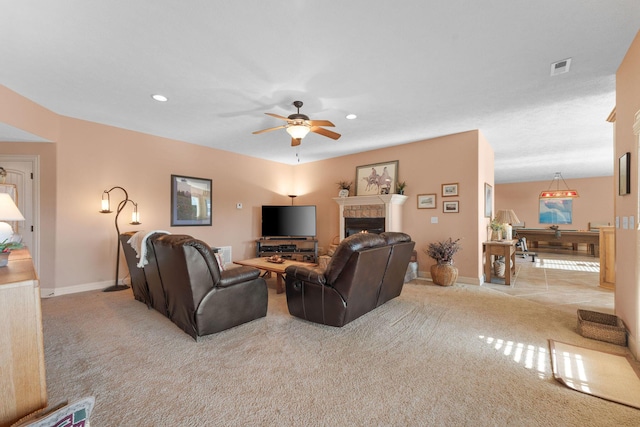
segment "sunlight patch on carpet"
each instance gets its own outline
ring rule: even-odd
[[[640,409],[640,379],[625,355],[602,352],[559,342],[550,339],[549,344],[553,373],[556,380],[571,389],[636,408]]]
[[[521,365],[530,370],[535,370],[540,378],[544,378],[547,372],[546,365],[548,358],[548,351],[546,348],[518,342],[480,335],[479,338],[487,344],[491,346],[496,350],[502,352],[503,356],[511,357],[513,361]]]

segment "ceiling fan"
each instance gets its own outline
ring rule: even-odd
[[[287,124],[252,132],[254,134],[259,134],[279,129],[285,128],[292,138],[291,146],[297,146],[301,144],[301,141],[310,131],[336,140],[342,136],[335,132],[323,128],[322,126],[329,127],[334,127],[333,123],[327,120],[310,120],[308,116],[299,113],[299,111],[303,104],[303,101],[294,101],[293,104],[297,109],[297,113],[292,114],[287,117],[272,113],[265,113],[265,114],[287,122]]]

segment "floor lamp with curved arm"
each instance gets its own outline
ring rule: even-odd
[[[121,243],[120,240],[120,233],[118,223],[118,218],[122,210],[123,210],[127,203],[131,202],[133,205],[132,221],[129,223],[132,225],[137,225],[141,224],[139,221],[139,214],[137,208],[137,204],[130,199],[129,199],[127,191],[123,187],[115,186],[110,189],[103,192],[102,199],[102,208],[99,213],[112,213],[110,206],[110,192],[117,188],[124,192],[125,198],[121,201],[120,201],[116,210],[115,222],[115,226],[117,234],[117,248],[116,267],[115,284],[104,289],[103,292],[109,292],[122,290],[130,288],[128,285],[118,283],[119,272],[120,250]]]

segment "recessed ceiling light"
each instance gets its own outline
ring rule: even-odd
[[[347,115],[346,114],[346,119],[352,120],[357,118],[357,115],[352,113]]]
[[[159,94],[156,94],[152,95],[152,97],[153,99],[160,102],[164,102],[168,101],[168,98],[166,96]]]

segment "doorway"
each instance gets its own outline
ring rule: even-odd
[[[6,172],[4,179],[4,184],[14,184],[17,191],[17,205],[25,220],[13,223],[14,231],[22,237],[22,243],[28,248],[32,258],[36,272],[39,274],[39,155],[0,155],[0,165]]]

